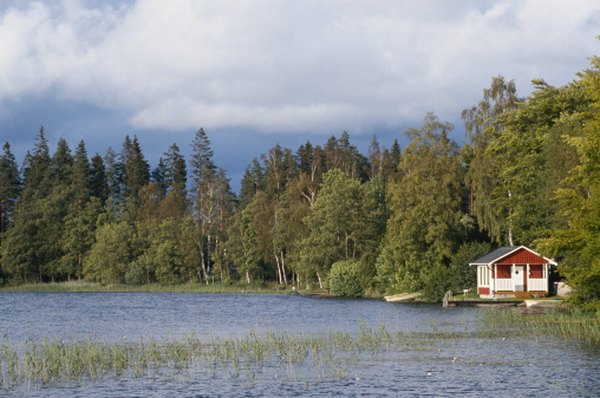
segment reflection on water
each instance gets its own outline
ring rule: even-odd
[[[189,369],[151,372],[144,377],[109,377],[96,380],[45,386],[24,387],[12,392],[0,392],[15,396],[222,396],[226,397],[281,396],[476,396],[490,395],[540,397],[597,396],[600,389],[600,353],[550,338],[473,338],[432,339],[425,348],[413,347],[360,356],[360,360],[334,372],[316,369],[291,368],[279,363],[270,363],[262,368],[233,375],[222,372],[212,372],[202,363]],[[128,341],[182,338],[186,335],[235,337],[247,335],[250,331],[263,332],[268,331],[310,335],[336,331],[357,332],[362,325],[377,326],[384,323],[390,331],[419,332],[466,332],[476,330],[482,320],[480,308],[443,309],[439,306],[423,305],[397,305],[371,300],[350,300],[318,299],[295,296],[203,294],[73,294],[42,294],[2,293],[0,297],[0,333],[16,345],[28,338],[63,338],[84,339],[93,334],[98,341],[115,342],[126,336]]]

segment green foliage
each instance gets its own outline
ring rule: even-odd
[[[459,292],[463,289],[476,289],[477,273],[476,267],[469,266],[469,263],[478,258],[492,251],[492,245],[487,242],[466,242],[461,245],[451,259],[450,266],[450,272],[449,279],[453,281],[452,288],[453,292]]]
[[[92,247],[84,264],[84,272],[86,280],[92,282],[97,282],[105,284],[124,283],[129,265],[135,257],[133,250],[136,231],[129,223],[123,221],[119,222],[105,224],[98,228],[96,235],[96,241]]]
[[[303,144],[296,151],[276,145],[253,160],[243,176],[239,201],[232,192],[225,171],[215,165],[209,138],[202,128],[195,133],[189,164],[189,193],[187,165],[176,143],[169,146],[149,179],[149,167],[136,136],[126,137],[120,155],[109,148],[104,159],[96,154],[90,162],[83,140],[72,155],[65,139],[60,139],[52,155],[42,127],[32,150],[25,156],[21,176],[7,142],[0,160],[0,280],[15,283],[62,281],[81,278],[106,284],[173,284],[238,280],[249,286],[255,281],[276,282],[282,289],[291,282],[299,288],[326,281],[352,296],[364,289],[390,293],[423,290],[426,298],[438,301],[446,290],[461,290],[475,285],[475,271],[466,264],[490,249],[486,242],[533,245],[560,262],[560,271],[574,289],[571,303],[595,311],[600,303],[600,61],[593,57],[591,68],[579,74],[577,80],[557,88],[537,79],[530,97],[518,99],[514,83],[495,76],[478,104],[462,112],[469,142],[461,149],[448,137],[453,127],[428,113],[421,128],[406,131],[411,142],[402,150],[397,140],[387,149],[373,136],[367,158],[351,142],[347,132],[329,138],[323,145]]]
[[[336,261],[360,258],[360,246],[365,218],[362,209],[360,185],[359,181],[349,176],[339,169],[332,169],[324,175],[319,195],[304,221],[308,230],[308,235],[301,243],[302,261],[304,269],[309,272],[314,272],[323,277],[328,273],[331,266]]]
[[[16,204],[20,189],[21,183],[17,163],[15,158],[11,151],[9,143],[7,141],[3,147],[3,153],[0,157],[0,244],[2,241],[2,237],[12,222]]]
[[[328,278],[328,285],[331,293],[336,296],[345,297],[361,297],[364,291],[363,282],[363,276],[361,272],[362,267],[360,262],[355,260],[337,261],[332,266]]]
[[[507,241],[511,244],[509,235],[511,231],[508,221],[510,206],[508,202],[510,194],[508,187],[502,185],[500,161],[511,161],[515,159],[505,159],[489,150],[490,144],[498,140],[503,130],[503,125],[497,121],[502,115],[515,109],[518,103],[514,81],[507,81],[501,76],[493,77],[489,88],[484,89],[483,98],[478,104],[461,112],[470,141],[469,147],[471,154],[468,160],[468,170],[466,176],[466,180],[472,196],[472,211],[476,216],[480,226],[498,243]]]
[[[435,302],[441,301],[447,291],[452,291],[455,286],[455,276],[450,268],[443,264],[438,263],[433,266],[423,278],[424,279],[423,298],[428,301]]]
[[[456,144],[447,136],[452,126],[440,122],[434,115],[428,114],[421,130],[412,130],[408,132],[411,142],[401,160],[399,167],[400,179],[389,187],[389,209],[391,213],[387,226],[386,237],[377,267],[381,273],[377,278],[381,291],[418,291],[423,288],[431,268],[439,264],[447,264],[464,232],[460,223],[462,194],[461,179],[462,172]]]
[[[460,293],[465,289],[473,289],[476,287],[477,275],[476,267],[469,266],[469,263],[491,251],[492,247],[490,243],[484,242],[466,242],[459,247],[452,257],[448,266],[441,263],[435,264],[426,276],[423,291],[423,296],[425,300],[436,302],[441,301],[447,291],[455,293]]]
[[[561,188],[557,191],[560,213],[566,222],[563,226],[552,230],[549,236],[538,241],[539,246],[561,259],[559,271],[568,278],[568,282],[574,291],[571,297],[572,302],[590,311],[600,311],[600,119],[599,115],[600,107],[600,59],[596,57],[592,60],[594,68],[589,70],[582,76],[581,85],[583,91],[591,103],[585,117],[586,122],[581,128],[579,135],[565,138],[569,146],[576,151],[578,158],[576,166],[572,168],[569,177],[564,180]]]

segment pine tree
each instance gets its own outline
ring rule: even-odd
[[[51,177],[54,179],[53,184],[58,184],[66,186],[70,185],[71,181],[71,175],[73,160],[69,146],[65,139],[60,138],[57,145],[57,148],[51,160]]]
[[[5,236],[6,240],[3,246],[2,267],[14,280],[27,281],[42,281],[64,277],[59,261],[62,256],[61,241],[63,233],[64,221],[70,201],[71,195],[70,187],[71,181],[72,158],[66,140],[60,139],[54,156],[50,157],[48,144],[42,127],[37,137],[34,153],[28,156],[22,194],[17,201],[13,226]]]
[[[120,160],[118,156],[111,147],[109,147],[104,158],[105,170],[105,179],[108,190],[108,198],[114,205],[118,206],[123,203],[125,194],[124,183],[124,163]]]
[[[174,142],[169,148],[168,152],[164,154],[165,160],[165,185],[168,190],[177,190],[185,196],[187,179],[187,173],[185,160],[178,147]]]
[[[149,182],[149,164],[145,159],[140,145],[136,135],[132,141],[127,135],[123,147],[122,157],[124,166],[124,174],[123,179],[128,198],[135,200],[137,199],[141,188]]]
[[[152,171],[150,177],[150,181],[158,186],[163,194],[164,195],[166,194],[167,190],[166,174],[167,174],[166,166],[164,162],[163,157],[160,157],[157,165]]]
[[[86,148],[83,140],[81,140],[78,146],[75,154],[73,158],[71,178],[72,183],[71,188],[74,194],[74,200],[79,206],[83,206],[88,201],[91,194],[90,181],[91,170]]]
[[[238,204],[240,209],[243,209],[247,204],[251,202],[255,195],[260,191],[264,190],[264,171],[258,159],[254,158],[252,162],[247,167],[242,178]]]
[[[98,154],[97,154],[92,157],[91,162],[90,178],[89,182],[90,188],[90,194],[92,197],[96,197],[100,199],[101,203],[104,203],[108,199],[109,193],[109,189],[107,184],[106,171],[103,158]]]
[[[12,222],[18,196],[20,191],[21,183],[17,163],[15,158],[11,151],[9,143],[6,142],[3,147],[3,153],[0,157],[0,243],[1,245],[3,235],[7,230]]]

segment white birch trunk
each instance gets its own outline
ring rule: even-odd
[[[318,280],[320,290],[321,289],[323,289],[323,285],[321,277],[319,272],[316,273]]]

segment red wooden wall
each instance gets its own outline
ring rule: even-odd
[[[497,264],[545,264],[549,262],[543,258],[523,248],[500,260]]]

